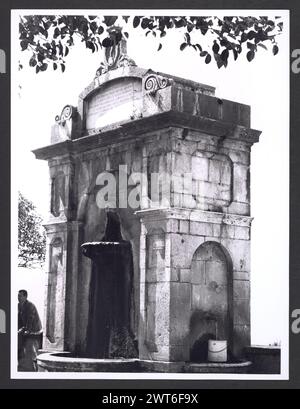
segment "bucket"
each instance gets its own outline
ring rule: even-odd
[[[222,340],[222,341],[213,340],[209,340],[208,343],[208,361],[211,362],[227,362],[227,341]]]

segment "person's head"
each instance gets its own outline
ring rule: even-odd
[[[27,300],[28,294],[26,290],[20,290],[18,293],[18,300],[20,303],[24,303]]]

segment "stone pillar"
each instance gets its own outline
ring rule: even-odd
[[[82,223],[74,221],[72,222],[63,222],[48,224],[45,227],[47,234],[47,255],[46,259],[47,271],[45,306],[44,333],[44,349],[49,350],[57,350],[61,351],[68,350],[74,350],[76,333],[76,315],[77,283],[78,267],[79,263],[81,250],[80,250],[82,227]]]
[[[73,220],[75,214],[73,202],[75,168],[73,158],[69,155],[59,161],[53,160],[49,161],[50,173],[50,181],[51,197],[48,222],[44,225],[47,235],[47,250],[46,265],[47,271],[45,303],[44,336],[44,343],[43,348],[47,350],[55,350],[62,351],[66,350],[73,351],[75,347],[76,331],[77,279],[81,253],[80,247],[83,223],[79,221]]]
[[[148,210],[136,212],[141,219],[141,227],[140,274],[140,344],[139,348],[140,352],[140,358],[157,360],[162,361],[170,361],[170,290],[171,268],[170,238],[167,232],[167,221],[162,213],[157,210]]]

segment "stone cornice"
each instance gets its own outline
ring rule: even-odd
[[[245,227],[250,227],[253,219],[252,217],[240,215],[232,214],[227,214],[216,212],[203,211],[198,209],[172,208],[161,208],[159,209],[150,209],[140,210],[135,213],[140,219],[150,221],[158,221],[162,220],[171,219],[183,220],[207,223],[224,224]]]
[[[137,137],[146,133],[172,127],[183,128],[201,132],[202,134],[213,135],[223,140],[233,140],[243,142],[250,146],[254,143],[259,141],[260,131],[225,122],[173,111],[169,111],[150,116],[145,118],[120,123],[104,128],[95,130],[94,135],[89,135],[73,140],[68,140],[37,149],[33,151],[37,159],[41,159],[48,160],[54,157],[60,157],[67,154],[83,152],[101,147],[112,145],[113,143],[124,142]]]

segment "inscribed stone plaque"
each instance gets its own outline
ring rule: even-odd
[[[86,129],[88,130],[95,129],[124,120],[136,119],[141,114],[142,108],[142,87],[140,79],[132,78],[124,78],[109,83],[103,87],[86,102]]]

